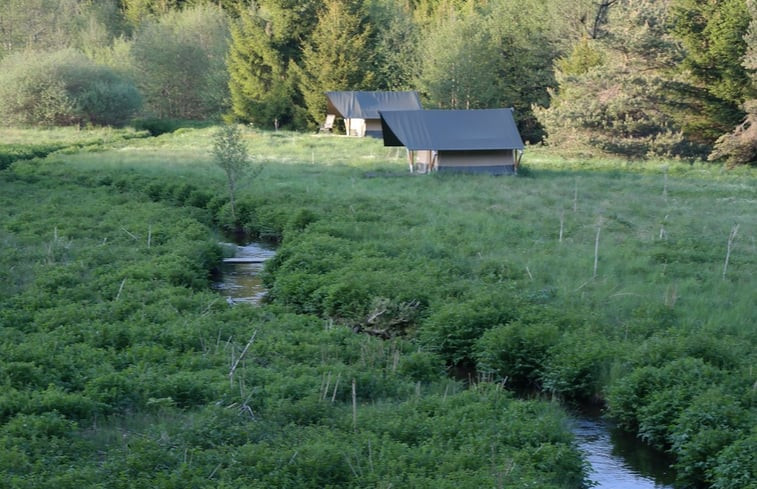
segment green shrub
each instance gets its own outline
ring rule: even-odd
[[[175,131],[183,126],[183,121],[172,119],[150,118],[139,118],[131,121],[131,125],[137,130],[144,130],[149,132],[151,136],[159,136],[162,134],[170,133]]]
[[[499,325],[487,331],[476,341],[475,348],[476,367],[480,373],[493,375],[496,380],[507,379],[507,384],[519,389],[536,388],[540,387],[542,377],[545,367],[549,362],[550,349],[558,342],[560,332],[556,326],[548,322],[542,323],[533,323],[514,321],[505,325]]]
[[[401,356],[398,365],[398,372],[414,381],[423,382],[432,382],[438,380],[444,373],[444,362],[437,354],[424,351],[415,351]]]
[[[7,169],[14,161],[36,158],[41,158],[66,146],[62,144],[39,144],[29,145],[7,144],[0,144],[0,170]]]
[[[757,463],[755,463],[755,453],[757,453],[757,428],[753,427],[751,434],[729,445],[718,454],[714,465],[708,472],[708,479],[712,484],[712,489],[757,489]]]
[[[542,377],[543,386],[545,390],[568,401],[589,402],[596,402],[602,399],[602,390],[609,375],[610,366],[614,356],[612,345],[594,331],[587,328],[567,333],[550,349],[548,355],[549,359]]]
[[[420,338],[430,351],[437,351],[450,365],[472,364],[474,360],[473,348],[476,341],[488,330],[496,326],[505,324],[518,317],[520,302],[506,291],[486,290],[474,290],[474,294],[469,298],[456,303],[452,302],[443,305],[434,311],[420,326]]]
[[[95,65],[82,54],[70,49],[54,52],[30,52],[10,55],[0,62],[0,114],[6,124],[29,125],[77,125],[84,124],[107,125],[123,125],[131,118],[141,104],[139,93],[133,84],[110,68]]]
[[[639,437],[649,444],[662,449],[669,448],[671,441],[670,437],[676,419],[689,405],[692,400],[711,385],[723,381],[723,372],[698,359],[687,357],[673,360],[659,367],[651,366],[635,369],[625,378],[620,379],[611,386],[607,394],[609,413],[622,429],[638,433]]]
[[[720,387],[710,389],[695,397],[681,413],[671,428],[671,451],[676,457],[675,465],[677,480],[686,484],[696,484],[702,481],[708,480],[708,476],[718,464],[717,455],[726,447],[744,435],[744,431],[748,430],[755,423],[755,416],[743,408],[733,396],[726,394]]]

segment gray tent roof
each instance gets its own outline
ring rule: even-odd
[[[345,118],[379,119],[379,110],[417,110],[422,108],[418,94],[416,91],[396,92],[370,91],[341,91],[339,92],[326,92],[328,103],[327,113],[338,115]]]
[[[458,110],[415,110],[381,111],[381,122],[385,146],[404,146],[411,150],[484,150],[525,149],[514,120],[512,107],[504,109]]]

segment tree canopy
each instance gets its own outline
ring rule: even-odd
[[[262,128],[312,129],[322,120],[325,105],[323,92],[330,90],[418,90],[426,108],[481,108],[514,107],[521,134],[531,143],[545,142],[590,153],[610,153],[633,157],[656,155],[724,159],[730,162],[754,162],[750,152],[732,155],[727,135],[739,133],[740,149],[752,144],[750,101],[755,100],[754,69],[754,1],[632,0],[501,1],[477,0],[107,0],[0,0],[0,59],[29,50],[40,53],[65,47],[81,51],[97,65],[107,65],[136,84],[144,101],[141,117],[213,119],[252,123]]]

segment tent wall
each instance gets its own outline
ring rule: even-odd
[[[356,136],[360,137],[367,136],[378,138],[382,138],[382,128],[380,119],[371,119],[351,118],[349,119],[345,119],[345,125],[346,135],[351,136]]]
[[[411,173],[417,172],[420,173],[428,173],[435,169],[436,161],[436,155],[434,151],[430,150],[408,150],[408,161]]]
[[[438,155],[437,165],[440,172],[452,172],[500,174],[511,174],[515,173],[515,165],[516,159],[514,150],[484,150],[480,151],[440,151]]]
[[[366,120],[361,118],[345,118],[345,128],[347,136],[354,136],[363,137],[366,132]]]
[[[375,119],[365,119],[365,135],[368,136],[378,138],[382,138],[382,129],[381,122],[379,118]]]

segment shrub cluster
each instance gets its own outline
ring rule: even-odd
[[[742,233],[747,233],[752,190],[736,176],[701,177],[634,174],[627,177],[618,171],[569,173],[534,170],[529,181],[474,177],[361,180],[359,171],[347,165],[311,165],[310,159],[324,141],[347,138],[311,138],[298,166],[280,154],[252,191],[241,192],[235,218],[221,195],[222,181],[165,172],[160,177],[134,169],[107,171],[49,161],[13,165],[13,184],[24,190],[34,182],[68,223],[86,222],[51,191],[63,184],[110,196],[114,210],[128,204],[116,220],[93,211],[105,228],[54,231],[54,221],[28,212],[8,220],[2,243],[20,243],[28,233],[52,240],[37,261],[67,267],[18,267],[6,281],[5,324],[35,325],[37,338],[66,332],[65,338],[83,338],[86,344],[60,353],[61,376],[18,354],[7,372],[9,414],[39,415],[30,405],[54,406],[75,420],[132,412],[177,416],[181,424],[194,425],[188,410],[217,428],[235,448],[197,445],[214,436],[176,430],[134,441],[129,449],[165,462],[165,472],[186,482],[198,475],[181,462],[181,447],[193,451],[206,472],[240,482],[221,454],[257,461],[268,485],[307,485],[304,469],[321,484],[370,485],[381,464],[376,446],[407,479],[382,478],[398,486],[443,484],[427,471],[426,452],[441,461],[445,481],[460,477],[486,485],[506,472],[519,487],[538,479],[541,488],[558,484],[545,475],[564,460],[571,475],[574,454],[552,440],[531,451],[511,448],[529,446],[528,432],[544,433],[526,421],[546,408],[522,406],[501,389],[543,393],[573,403],[602,402],[621,426],[676,457],[680,485],[733,488],[755,479],[749,451],[754,448],[753,326],[750,322],[753,254],[737,240],[727,277],[723,271],[724,215],[743,220]],[[279,239],[282,245],[264,273],[271,303],[256,312],[226,306],[201,292],[217,254],[207,240],[209,226]],[[495,479],[481,472],[482,444],[449,431],[476,416],[499,427],[499,402],[523,416],[524,428],[515,424],[506,444],[494,450]],[[88,233],[99,237],[91,252],[108,263],[97,299],[77,283],[101,275],[78,266],[77,240]],[[460,386],[439,376],[445,369],[472,381],[489,380],[498,387],[483,387],[470,410],[449,408]],[[93,372],[66,357],[74,351],[106,364],[110,351],[122,355],[108,372]],[[144,246],[151,224],[153,244],[142,257],[125,245],[116,266],[100,241]],[[288,153],[297,149],[295,135],[276,133],[261,142]],[[227,370],[255,329],[258,333],[230,386]],[[602,227],[598,274],[590,276],[598,225]],[[4,336],[22,344],[30,331],[13,327]],[[82,387],[93,395],[77,407],[70,396]],[[358,408],[356,441],[351,408],[353,377]],[[321,451],[329,468],[314,469],[312,453]],[[25,199],[13,194],[0,209],[16,209]],[[178,359],[166,370],[150,371],[167,358]],[[432,447],[448,439],[449,458]],[[134,478],[145,473],[136,455]],[[185,371],[205,381],[194,387]],[[129,468],[113,461],[114,472],[123,473]],[[163,225],[178,237],[169,244]],[[388,421],[382,410],[402,416]],[[249,431],[255,442],[239,441]],[[151,213],[165,213],[168,224]],[[20,261],[16,250],[7,259]]]
[[[6,56],[0,63],[0,117],[7,125],[107,125],[120,126],[129,121],[140,107],[141,99],[136,86],[127,78],[108,67],[96,65],[82,54],[71,49],[48,53],[19,53]]]
[[[444,358],[400,337],[387,341],[343,327],[367,313],[375,316],[374,328],[387,328],[416,323],[427,303],[410,303],[411,287],[398,280],[382,289],[385,298],[362,306],[363,296],[350,294],[346,286],[325,289],[324,301],[312,301],[322,315],[332,315],[340,320],[329,322],[291,306],[231,307],[208,288],[210,272],[221,258],[210,227],[211,212],[224,213],[211,197],[193,206],[199,185],[159,182],[139,175],[78,172],[49,161],[18,164],[2,175],[4,192],[0,197],[0,328],[2,332],[0,381],[0,485],[11,487],[270,487],[299,488],[392,486],[397,487],[480,487],[501,484],[559,489],[581,487],[584,475],[581,457],[572,444],[562,412],[542,401],[520,401],[497,385],[483,383],[467,391],[444,375]],[[258,207],[261,222],[283,233],[314,219],[305,211],[274,218]],[[293,246],[278,257],[278,267],[289,270],[299,254]],[[335,249],[345,241],[322,236],[310,250]],[[376,256],[362,256],[361,267],[380,267]],[[376,279],[362,289],[367,294],[381,283]],[[333,266],[311,260],[311,270]]]

